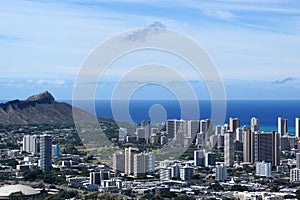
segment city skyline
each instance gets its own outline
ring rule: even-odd
[[[200,2],[191,0],[184,3],[177,1],[150,1],[152,2],[123,0],[113,1],[87,1],[83,2],[75,1],[19,1],[1,2],[0,41],[1,65],[2,72],[0,78],[1,83],[2,99],[24,98],[30,94],[48,90],[54,93],[57,99],[71,99],[74,80],[81,65],[90,53],[98,44],[119,33],[136,28],[152,27],[167,28],[183,33],[194,40],[204,48],[214,62],[225,85],[227,99],[299,99],[299,93],[295,92],[299,89],[299,62],[297,58],[297,50],[300,43],[299,36],[299,2],[290,0],[289,1],[271,0],[263,2],[255,1],[221,1],[217,2],[205,1]],[[152,52],[145,52],[117,62],[101,83],[102,88],[97,91],[96,98],[106,98],[111,96],[111,91],[118,77],[132,65],[157,60],[160,54]],[[185,75],[194,88],[198,88],[198,98],[210,98],[205,88],[205,82],[187,71]],[[138,95],[150,99],[158,88],[147,88]],[[187,65],[182,62],[178,62],[174,57],[174,61],[168,64],[179,70]],[[164,90],[160,90],[161,98],[170,98],[170,94]],[[162,63],[169,59],[171,55],[163,55]],[[139,62],[131,61],[138,56]],[[175,80],[174,84],[181,84]]]

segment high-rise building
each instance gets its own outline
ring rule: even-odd
[[[26,152],[36,154],[38,151],[38,139],[37,135],[25,135],[23,138],[23,143],[22,150]]]
[[[110,173],[109,171],[101,170],[98,172],[90,172],[90,184],[95,184],[100,185],[101,183],[101,181],[105,180],[109,180],[110,178]]]
[[[189,120],[188,123],[188,127],[187,136],[193,139],[196,137],[197,133],[201,132],[200,131],[200,121],[198,120]]]
[[[236,134],[236,135],[235,139],[241,142],[243,142],[243,128],[237,128],[235,132]]]
[[[300,169],[300,153],[296,153],[296,168]]]
[[[213,136],[213,122],[209,119],[205,119],[207,120],[200,120],[200,132],[204,133],[205,135],[205,142],[209,142],[209,138],[212,134]]]
[[[146,142],[146,130],[143,128],[136,128],[137,141],[138,140],[140,142]]]
[[[216,149],[217,148],[218,136],[219,135],[214,135],[210,136],[210,148],[212,149]]]
[[[280,138],[281,142],[280,144],[281,150],[282,151],[290,151],[291,147],[291,145],[290,140],[288,135],[284,135]]]
[[[172,178],[172,168],[170,167],[166,167],[164,168],[160,168],[159,172],[160,174],[160,180],[171,180]]]
[[[90,172],[90,184],[96,184],[100,185],[101,182],[100,177],[100,172]]]
[[[258,118],[252,117],[251,120],[251,126],[259,125],[258,126],[260,125],[259,120]]]
[[[123,142],[122,143],[126,142],[127,133],[127,129],[125,128],[119,128],[119,142]]]
[[[180,167],[180,176],[181,180],[191,180],[193,178],[194,174],[194,168],[190,166],[186,165],[182,167]]]
[[[137,151],[137,149],[130,147],[126,148],[125,149],[125,173],[129,175],[129,174],[133,174],[134,172],[134,155]]]
[[[282,136],[287,134],[288,132],[288,120],[281,117],[278,117],[278,133]]]
[[[167,120],[166,123],[166,129],[167,135],[169,139],[173,139],[178,140],[178,135],[181,135],[181,132],[185,137],[186,133],[186,121],[181,119],[182,120],[173,119],[171,120]],[[178,142],[177,140],[176,142]]]
[[[134,157],[134,176],[138,176],[136,175],[143,173],[147,173],[148,171],[149,164],[148,157],[143,153],[138,153],[140,154],[135,154]]]
[[[252,132],[259,131],[260,130],[260,126],[259,119],[258,118],[252,117],[251,120],[251,128]]]
[[[296,118],[295,121],[295,136],[298,138],[300,138],[300,118]]]
[[[138,174],[152,172],[155,170],[155,154],[150,152],[148,153],[143,153],[135,154],[134,157],[134,175],[137,176]]]
[[[48,172],[52,170],[52,136],[50,135],[45,135],[47,134],[40,136],[40,166],[43,171]]]
[[[159,129],[157,128],[151,128],[150,143],[153,144],[158,144],[159,142],[159,138],[158,133],[159,135]]]
[[[159,133],[159,129],[157,128],[151,128],[151,134],[158,134]]]
[[[117,152],[113,154],[113,170],[116,172],[125,172],[125,154],[122,152]]]
[[[217,149],[223,149],[224,147],[224,135],[218,135],[217,138]]]
[[[153,132],[150,136],[150,144],[154,145],[157,144],[158,144],[158,135],[154,133]]]
[[[243,161],[247,163],[251,163],[255,162],[254,155],[254,133],[250,130],[248,130],[244,132],[243,141]]]
[[[293,168],[295,169],[291,169],[290,172],[290,181],[293,182],[299,182],[300,180],[300,169],[298,168]]]
[[[184,142],[184,138],[186,135],[187,130],[186,125],[186,121],[182,119],[176,122],[176,128],[175,141],[177,145],[183,146]]]
[[[176,121],[178,120],[174,119],[169,119],[171,120],[167,120],[166,123],[166,129],[167,137],[170,139],[174,139],[176,131]]]
[[[205,150],[195,150],[194,153],[194,166],[200,166],[204,167],[205,165]]]
[[[145,131],[145,139],[147,144],[148,144],[150,136],[150,121],[148,120],[144,120],[142,121],[141,122],[141,129],[142,127]]]
[[[200,120],[200,131],[199,132],[207,133],[208,131],[208,125],[206,120]]]
[[[272,176],[272,167],[271,163],[259,162],[257,162],[256,165],[256,174],[257,176],[270,177]]]
[[[178,163],[175,163],[175,164],[171,166],[171,177],[174,178],[180,178],[180,167]]]
[[[234,133],[232,132],[225,132],[224,135],[224,164],[227,166],[232,166],[234,162]]]
[[[227,167],[225,165],[221,164],[222,165],[217,165],[216,168],[216,180],[219,181],[226,181],[227,179]]]
[[[56,145],[52,145],[52,157],[55,158],[59,158],[60,156],[60,148],[59,144],[54,144]]]
[[[148,158],[149,162],[148,161],[149,167],[148,168],[148,172],[154,172],[155,170],[155,161],[156,157],[155,159],[155,153],[151,152],[148,152],[144,154],[146,155],[150,158]]]
[[[230,116],[230,120],[229,124],[230,128],[230,132],[235,132],[237,127],[238,129],[240,126],[240,119],[238,118],[231,118]]]
[[[217,125],[215,131],[215,135],[221,135],[222,133],[222,126],[221,125]]]
[[[216,154],[211,152],[207,152],[205,155],[205,165],[206,167],[215,166],[216,164]]]
[[[168,144],[168,137],[165,135],[161,135],[160,139],[160,143],[161,145],[165,145]]]
[[[205,146],[205,137],[206,137],[204,132],[199,132],[201,133],[197,133],[196,142],[195,144],[201,146]]]
[[[276,166],[280,164],[280,134],[274,131],[272,132],[255,132],[254,137],[254,146],[255,152],[254,154],[255,162],[259,162],[263,161],[267,162],[272,163],[272,166]]]

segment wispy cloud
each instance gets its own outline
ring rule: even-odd
[[[147,40],[147,36],[148,38],[149,36],[159,34],[162,30],[166,28],[166,25],[165,25],[160,22],[156,21],[148,26],[129,35],[125,38],[125,41],[135,42],[138,41],[142,42]]]
[[[280,79],[273,82],[276,84],[284,84],[288,82],[290,82],[298,79],[291,77],[286,77],[288,78]]]
[[[6,40],[10,41],[21,40],[21,38],[13,36],[0,33],[0,40]]]
[[[72,84],[72,82],[60,79],[0,79],[0,84],[10,86],[34,86],[32,85],[39,86],[61,86],[69,84]]]
[[[150,25],[147,27],[154,28],[167,28],[166,25],[158,21],[153,22],[151,25]]]
[[[55,80],[44,79],[34,80],[31,79],[26,82],[39,85],[53,85],[57,86],[66,84],[66,81],[64,80],[55,79]]]
[[[234,18],[234,16],[235,16],[233,12],[225,10],[219,10],[207,9],[203,9],[205,10],[200,10],[201,13],[207,16],[214,17],[220,19],[226,20]]]

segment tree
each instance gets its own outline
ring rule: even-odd
[[[12,158],[13,159],[1,160],[0,163],[3,164],[10,166],[14,168],[16,167],[17,164],[18,166],[18,161],[17,163],[16,159]]]
[[[27,181],[33,181],[37,179],[42,179],[43,177],[43,171],[39,169],[35,169],[30,171],[29,171],[24,174],[24,180]]]
[[[162,192],[161,190],[161,197],[166,198],[174,198],[178,196],[178,195],[172,192],[163,190]]]
[[[143,173],[139,173],[138,175],[137,173],[137,179],[147,179],[147,174]]]
[[[225,189],[217,182],[216,182],[212,184],[207,188],[212,190],[215,191],[221,191]]]
[[[295,199],[297,197],[293,195],[286,195],[285,194],[284,199]]]
[[[300,189],[296,190],[296,198],[299,199],[300,199]]]
[[[145,195],[140,199],[143,200],[147,200],[151,199],[152,200],[163,200],[163,198],[158,196],[151,193],[149,193]]]
[[[190,196],[184,195],[176,197],[175,196],[174,200],[195,200],[195,198]]]
[[[240,191],[238,192],[248,191],[248,187],[246,186],[237,185],[233,185],[230,190],[233,191]]]
[[[15,192],[10,194],[9,196],[9,200],[22,200],[26,197],[24,195],[20,190],[19,192]]]
[[[0,175],[0,180],[3,181],[8,180],[8,176],[9,178],[8,173],[2,172],[1,172]]]
[[[68,199],[73,198],[77,196],[78,192],[73,190],[72,191],[68,191],[60,190],[62,191],[58,191],[60,192],[49,199],[52,200]]]

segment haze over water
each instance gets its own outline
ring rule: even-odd
[[[300,116],[300,100],[227,100],[227,107],[226,118],[224,123],[228,123],[230,117],[235,117],[239,118],[241,122],[241,126],[246,125],[250,125],[250,119],[253,117],[259,118],[262,131],[268,131],[277,130],[277,117],[283,117],[288,119],[289,133],[295,133],[295,118]],[[175,100],[131,100],[129,103],[129,111],[133,121],[137,124],[144,120],[150,120],[149,109],[154,105],[160,104],[165,110],[167,119],[181,119],[181,111],[179,102]],[[111,108],[111,100],[97,100],[95,104],[96,106],[96,112],[98,117],[109,118],[114,119]],[[210,118],[211,110],[211,102],[208,100],[199,100],[200,114],[200,119]],[[117,101],[114,105],[120,108],[126,106],[125,101]],[[80,107],[84,110],[89,101],[83,101]],[[158,123],[162,121],[154,121],[154,123]],[[125,116],[123,121],[126,121]],[[188,120],[193,118],[189,118]]]

